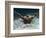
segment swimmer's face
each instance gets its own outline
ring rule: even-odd
[[[30,17],[28,16],[24,16],[24,18]]]
[[[30,16],[25,16],[28,17]]]

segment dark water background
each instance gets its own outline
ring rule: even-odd
[[[39,9],[34,9],[22,8],[14,8],[14,19],[19,18],[19,16],[15,13],[19,13],[23,16],[32,15],[36,15],[34,16],[39,17]]]

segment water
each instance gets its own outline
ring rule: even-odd
[[[34,18],[30,24],[24,24],[23,20],[20,18],[19,18],[15,20],[14,21],[13,28],[14,30],[18,30],[29,29],[39,29],[39,18],[35,17]]]

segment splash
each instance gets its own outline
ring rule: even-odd
[[[23,20],[20,18],[14,20],[13,29],[14,30],[18,30],[29,29],[39,29],[39,18],[35,17],[34,18],[30,24],[24,24]]]

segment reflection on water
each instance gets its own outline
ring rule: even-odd
[[[34,18],[30,24],[24,24],[23,20],[20,18],[14,20],[13,28],[14,26],[14,28],[12,29],[17,30],[29,29],[39,29],[39,18],[35,17]]]

